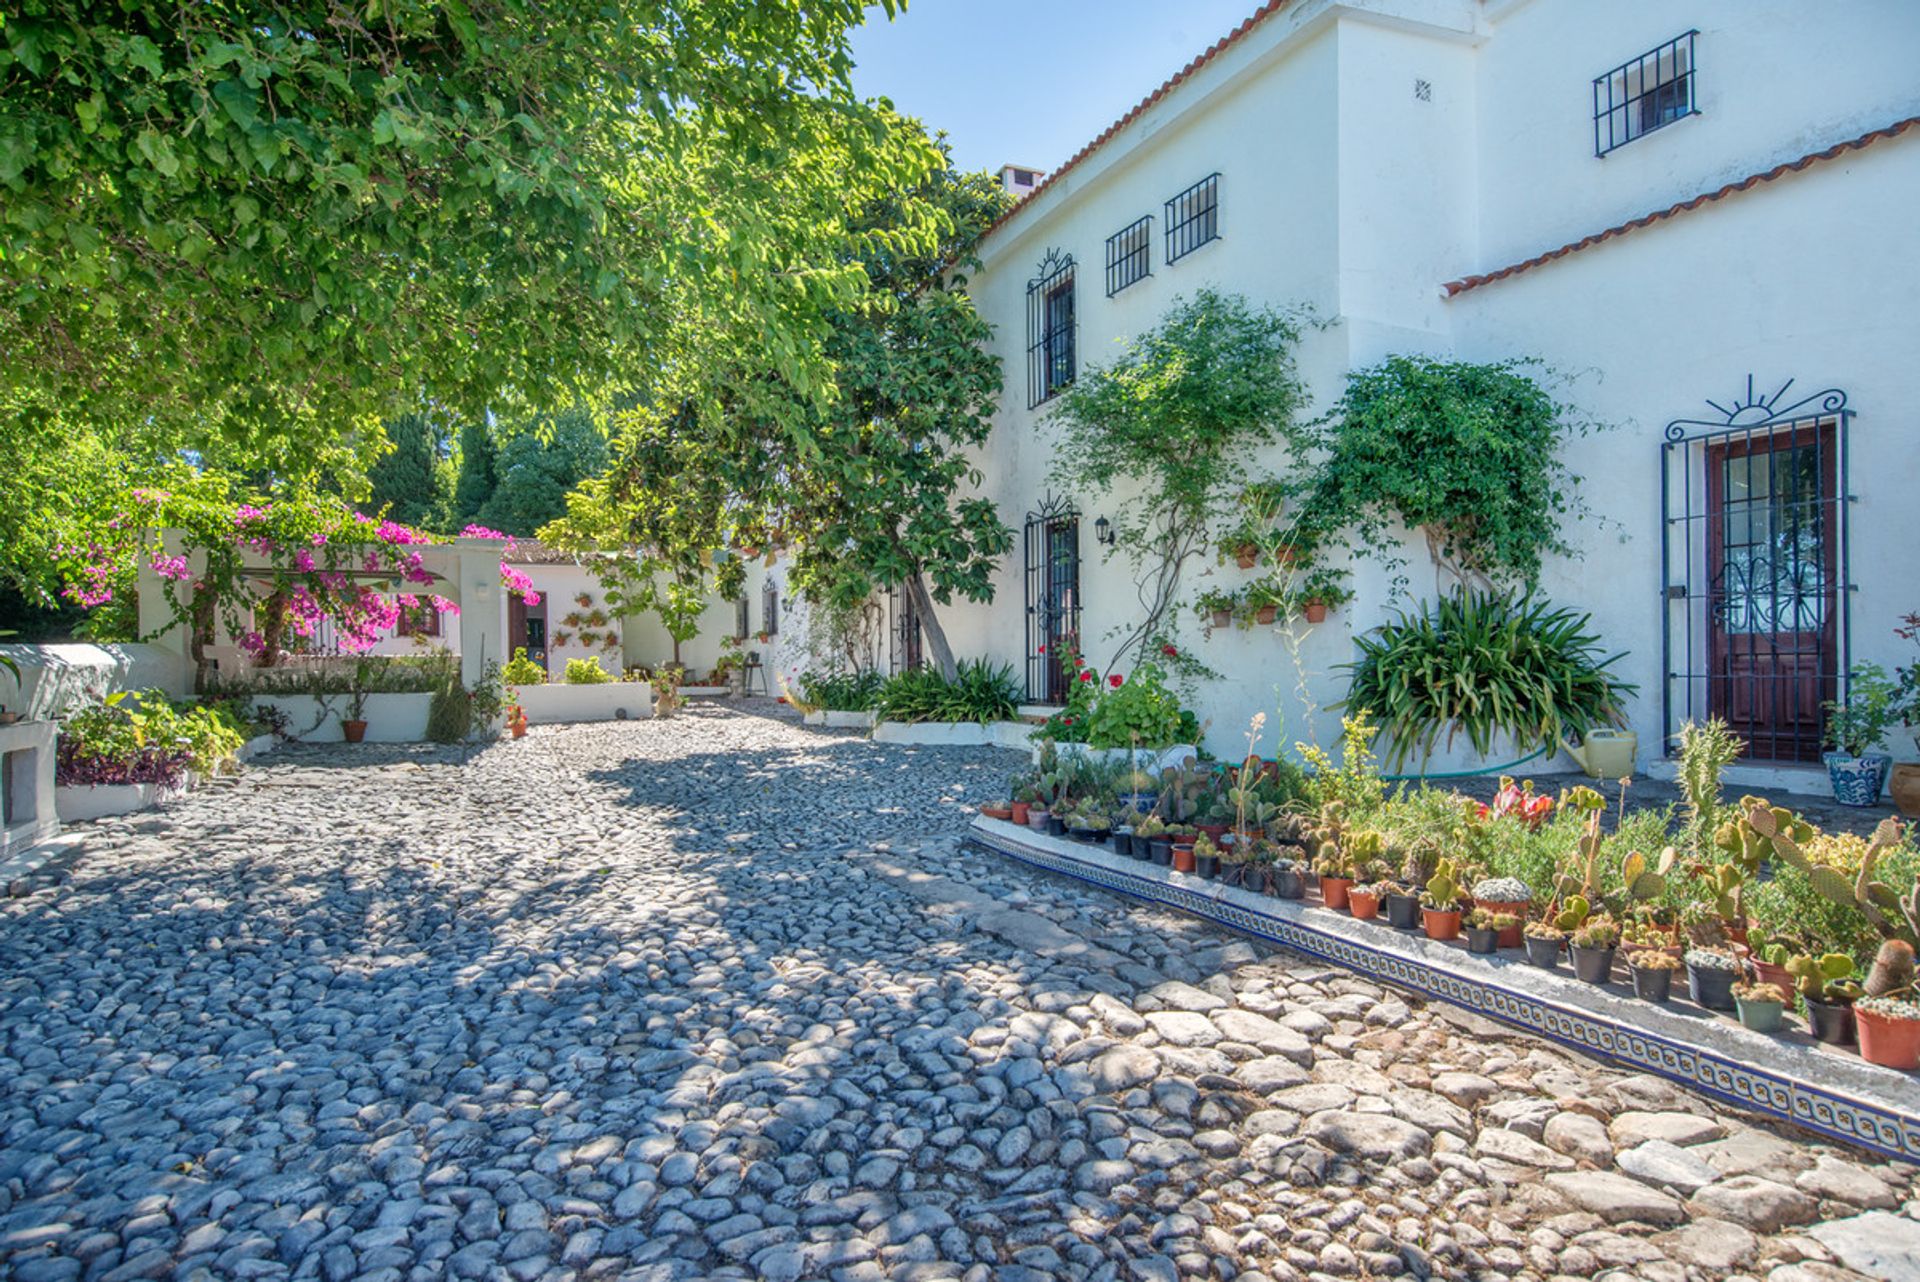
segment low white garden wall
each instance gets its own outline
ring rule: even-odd
[[[910,723],[882,720],[874,726],[872,736],[875,742],[909,745],[940,746],[990,746],[1022,750],[1028,749],[1034,725],[1018,721],[983,723],[965,722],[928,722]]]
[[[804,724],[815,727],[870,729],[875,723],[875,713],[868,711],[826,710],[822,709],[806,713],[803,718]]]
[[[363,715],[368,724],[367,742],[407,743],[424,741],[432,695],[427,693],[388,693],[368,695]],[[348,695],[325,696],[256,696],[255,705],[281,708],[291,719],[286,731],[293,739],[309,742],[340,742],[345,738],[340,724],[349,706]]]
[[[516,687],[517,700],[532,725],[617,720],[624,711],[626,719],[650,718],[652,711],[652,689],[645,682],[609,682],[596,684],[552,684]]]
[[[177,699],[190,693],[191,675],[178,655],[154,646],[135,643],[107,645],[65,643],[44,645],[0,644],[0,652],[14,659],[22,670],[17,688],[10,674],[0,670],[0,707],[24,712],[26,719],[50,720],[72,707],[95,703],[118,691],[158,687]]]
[[[58,820],[63,824],[79,823],[156,808],[188,791],[187,785],[172,787],[153,783],[125,784],[64,785],[55,788]]]
[[[4,773],[10,792],[5,809],[8,818],[5,827],[0,829],[0,858],[24,850],[58,833],[58,813],[54,775],[54,756],[57,728],[53,721],[37,720],[0,725],[0,752],[9,758],[10,768]]]

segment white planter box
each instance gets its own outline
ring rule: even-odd
[[[880,721],[873,727],[874,742],[929,746],[988,746],[1026,750],[1034,727],[1024,722],[962,723]]]
[[[645,682],[610,682],[595,684],[553,684],[517,687],[517,700],[533,725],[617,720],[622,710],[628,719],[642,719],[652,716],[652,689]]]
[[[847,728],[870,729],[875,723],[875,715],[872,711],[817,710],[805,714],[803,720],[806,725],[831,728]]]
[[[363,715],[368,724],[366,742],[411,743],[425,741],[428,716],[433,696],[427,693],[371,694],[367,699]],[[283,709],[289,716],[288,734],[304,742],[341,742],[345,738],[340,724],[349,705],[348,696],[328,696],[322,711],[322,701],[310,696],[276,696],[255,698],[256,705],[270,705]]]
[[[56,812],[60,823],[79,823],[157,808],[186,791],[186,787],[168,788],[157,783],[60,786],[55,789]]]

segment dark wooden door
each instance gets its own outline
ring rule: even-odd
[[[1822,704],[1835,697],[1837,685],[1837,587],[1834,432],[1813,424],[1712,445],[1707,452],[1708,707],[1747,741],[1750,759],[1778,761],[1818,761],[1821,751]]]

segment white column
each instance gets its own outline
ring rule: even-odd
[[[452,593],[460,606],[460,650],[463,681],[470,687],[477,683],[488,661],[503,664],[507,661],[506,594],[500,582],[499,564],[505,544],[493,540],[457,539],[451,547],[454,562],[450,581],[457,591]]]

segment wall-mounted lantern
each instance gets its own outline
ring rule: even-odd
[[[1100,516],[1095,523],[1095,529],[1096,539],[1099,544],[1105,546],[1110,546],[1114,544],[1116,536],[1111,523],[1105,516]]]

